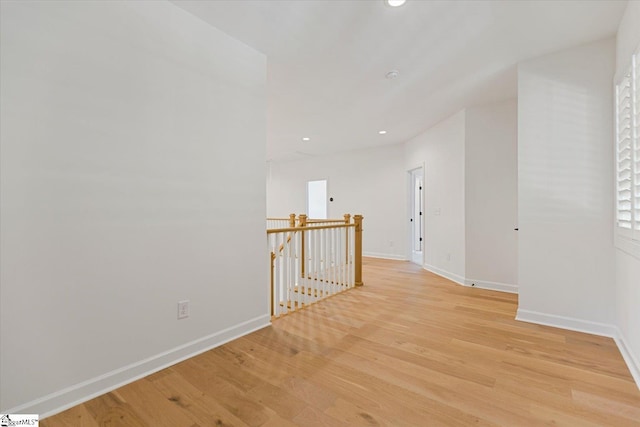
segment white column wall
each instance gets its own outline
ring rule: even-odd
[[[513,230],[517,225],[517,99],[504,101],[466,109],[465,178],[466,260],[466,284],[517,293],[517,232]]]
[[[613,115],[612,80],[614,68],[615,44],[613,38],[591,44],[569,49],[520,64],[518,72],[518,211],[520,231],[518,237],[519,305],[518,318],[573,329],[612,335],[615,312],[613,237]]]
[[[465,284],[465,111],[463,110],[446,119],[405,144],[405,171],[424,165],[424,267],[459,283]]]
[[[616,287],[617,325],[619,329],[621,349],[639,387],[640,387],[640,260],[637,256],[632,256],[618,248],[615,255],[616,265]],[[626,71],[631,55],[640,44],[640,1],[629,1],[621,22],[617,36],[617,49],[616,76]],[[635,251],[636,255],[640,251]]]
[[[269,323],[268,300],[268,258],[265,254],[265,233],[266,57],[167,2],[43,2],[1,2],[0,20],[1,147],[0,336],[2,351],[0,366],[0,412],[38,413],[44,416]],[[177,302],[185,298],[191,301],[190,318],[177,321]]]

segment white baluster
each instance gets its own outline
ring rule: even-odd
[[[337,271],[336,255],[338,240],[338,235],[339,229],[334,228],[330,230],[331,238],[331,279],[334,286],[336,286],[338,282]]]
[[[279,316],[281,312],[280,307],[280,298],[281,294],[280,283],[280,277],[281,273],[280,264],[280,254],[277,234],[271,234],[272,240],[272,250],[275,254],[274,267],[274,305],[275,315]]]
[[[295,287],[297,282],[297,278],[295,272],[295,263],[294,252],[292,247],[291,242],[288,243],[287,262],[288,279],[287,283],[288,295],[288,299],[290,302],[292,311],[300,307],[296,303],[297,299],[297,295],[295,292]]]
[[[323,282],[330,290],[332,286],[330,280],[329,270],[330,266],[329,259],[329,254],[328,250],[329,246],[328,238],[329,240],[328,231],[330,229],[322,229],[322,264],[323,262],[322,270]]]
[[[314,255],[315,261],[314,278],[314,289],[320,290],[322,286],[322,281],[321,283],[322,275],[322,236],[320,230],[315,230],[315,240],[314,238],[315,246]]]

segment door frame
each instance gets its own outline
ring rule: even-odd
[[[424,195],[425,181],[424,164],[407,170],[407,208],[408,234],[407,244],[408,254],[408,259],[412,262],[422,266],[424,265],[425,246],[425,199]],[[419,190],[419,205],[416,210],[416,177],[421,177],[421,186]],[[416,244],[419,243],[420,250],[416,250]],[[418,243],[415,239],[418,234],[420,240]],[[415,230],[416,224],[419,228],[419,233]],[[420,213],[415,215],[416,211]]]

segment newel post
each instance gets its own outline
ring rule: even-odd
[[[276,255],[274,252],[271,252],[270,257],[271,261],[270,262],[271,271],[270,269],[271,295],[271,316],[274,316],[275,312],[275,297],[274,293],[275,291],[274,274]]]
[[[355,286],[363,286],[362,277],[362,227],[363,215],[354,215],[355,231],[355,245],[354,249],[355,261]]]
[[[290,228],[295,228],[296,219],[296,215],[295,213],[291,213],[289,216],[289,224]]]
[[[349,229],[345,227],[345,235],[346,239],[345,246],[346,249],[345,254],[345,261],[348,265],[349,259],[349,240],[350,236]],[[349,225],[350,223],[351,215],[347,213],[348,214],[344,214],[345,225]]]
[[[299,214],[299,226],[304,229],[302,230],[301,231],[301,277],[304,278],[305,276],[305,267],[306,261],[305,246],[306,248],[305,239],[305,233],[304,228],[306,227],[307,223],[307,214]]]

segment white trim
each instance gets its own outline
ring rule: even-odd
[[[617,329],[615,325],[606,324],[568,317],[532,311],[518,308],[516,316],[516,320],[525,322],[538,324],[586,333],[590,334],[616,338],[617,334]]]
[[[363,257],[379,258],[384,259],[397,260],[404,261],[408,261],[408,260],[405,255],[389,254],[383,253],[367,252],[363,252]]]
[[[616,247],[640,259],[640,213],[638,204],[639,200],[640,182],[638,178],[640,163],[640,135],[638,131],[640,124],[640,44],[630,58],[630,63],[618,72],[614,81],[615,108],[614,115],[615,120],[614,147],[615,173],[615,210],[614,235]],[[621,99],[621,86],[628,90],[628,94]],[[620,150],[624,141],[629,145],[626,149]],[[628,197],[621,198],[621,193],[630,193]],[[629,152],[621,157],[621,153],[628,148]],[[621,200],[628,203],[620,204]],[[620,173],[622,168],[625,173]],[[626,226],[620,226],[621,222]],[[624,124],[628,119],[629,123]]]
[[[448,279],[460,285],[468,287],[475,287],[490,290],[509,293],[518,294],[518,286],[513,284],[508,284],[496,282],[478,280],[468,279],[458,275],[428,264],[424,264],[423,268],[428,271]]]
[[[637,357],[632,351],[620,329],[616,326],[604,323],[592,322],[588,320],[576,319],[570,317],[560,316],[532,311],[519,308],[516,316],[516,320],[564,329],[612,338],[615,342],[639,390],[640,388],[640,364]]]
[[[142,378],[245,335],[270,325],[270,315],[263,315],[207,336],[179,346],[167,351],[82,382],[13,408],[6,409],[5,413],[29,413],[40,414],[40,419],[46,418]]]
[[[407,192],[406,219],[410,221],[413,217],[413,205],[415,200],[414,185],[414,171],[420,171],[422,178],[421,201],[422,203],[421,210],[422,214],[419,219],[422,233],[421,234],[422,242],[420,254],[420,263],[414,261],[414,232],[411,226],[407,227],[407,240],[406,247],[408,256],[408,260],[416,264],[421,265],[424,263],[426,235],[426,221],[425,196],[426,192],[425,171],[425,162],[422,162],[421,164],[412,168],[407,171]]]
[[[434,266],[425,263],[423,266],[424,269],[438,275],[448,279],[460,285],[465,286],[465,278],[454,273],[452,273]]]
[[[616,326],[616,334],[615,341],[626,364],[631,374],[634,379],[639,390],[640,388],[640,366],[639,359],[635,356],[621,331]]]
[[[517,310],[516,320],[564,329],[613,338],[638,388],[640,389],[640,365],[638,357],[633,353],[624,336],[617,326],[584,320],[521,309]]]
[[[518,294],[518,286],[513,284],[508,284],[496,282],[477,280],[470,279],[466,279],[465,284],[467,286],[496,291]]]

